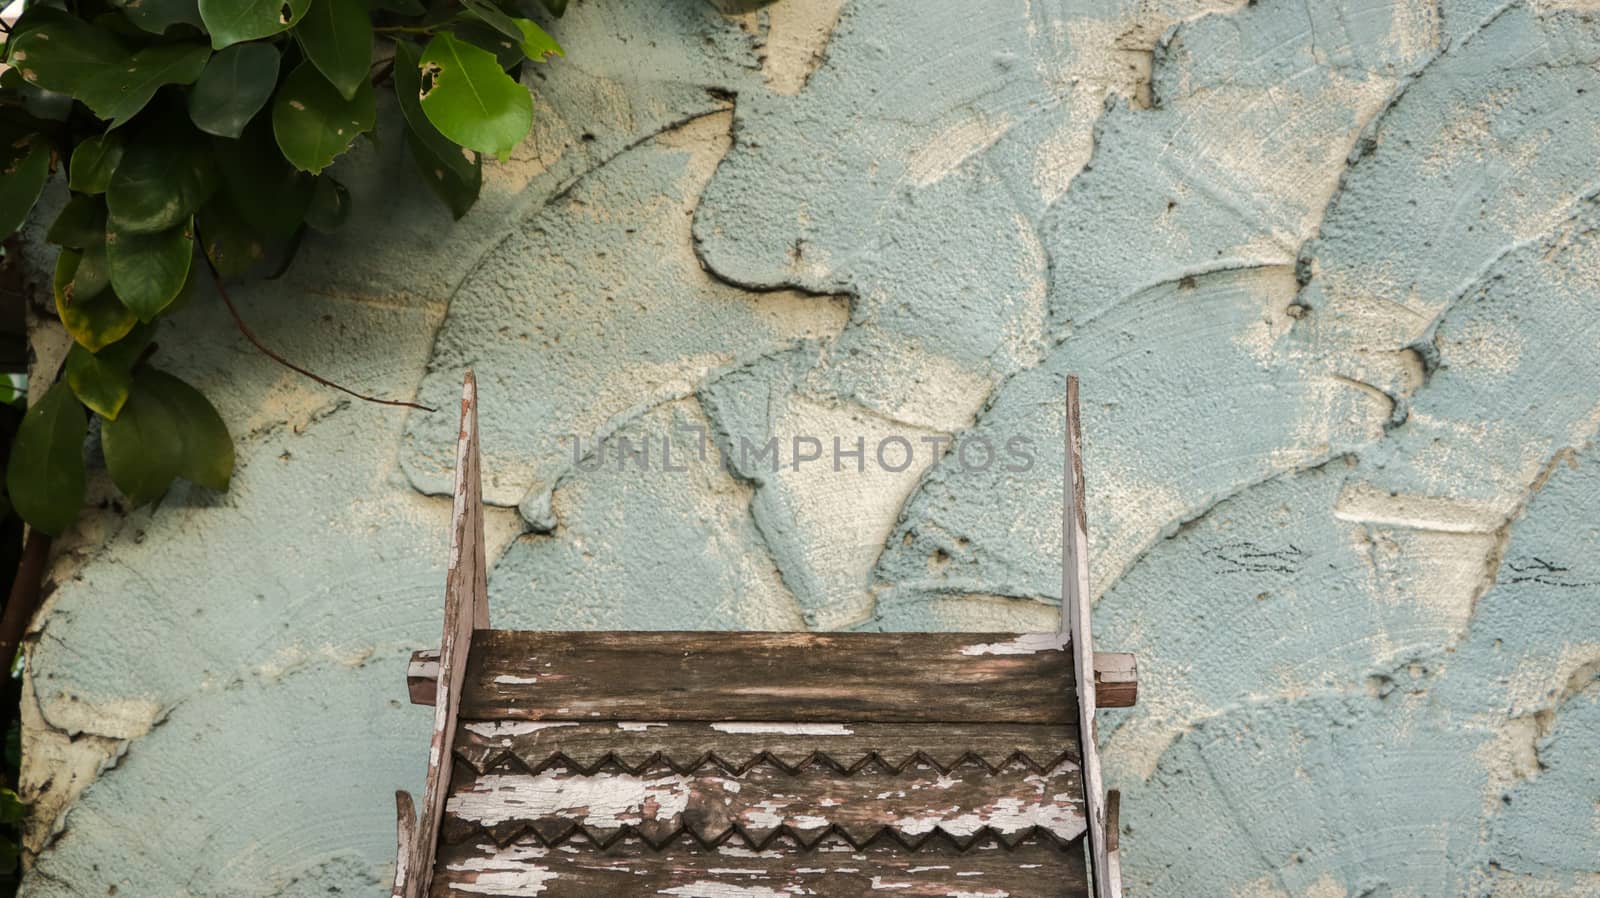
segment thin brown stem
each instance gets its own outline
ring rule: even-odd
[[[319,375],[290,361],[266,345],[257,337],[244,320],[230,297],[221,275],[204,250],[205,243],[201,242],[201,254],[210,272],[217,291],[230,313],[239,331],[261,353],[281,365],[324,386],[337,390],[364,401],[376,404],[416,409],[434,413],[434,408],[410,401],[386,399],[365,395]],[[201,238],[197,232],[197,241]]]

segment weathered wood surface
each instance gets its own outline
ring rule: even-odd
[[[596,719],[755,721],[1001,722],[1059,724],[1078,721],[1070,697],[1074,691],[1071,655],[1057,634],[671,632],[588,632],[488,631],[478,635],[466,674],[461,710],[463,719],[583,720]]]
[[[1080,841],[1063,848],[1048,842],[1031,842],[1009,849],[990,843],[963,852],[932,843],[912,853],[893,845],[875,845],[862,850],[831,840],[811,851],[781,850],[754,851],[727,845],[712,850],[681,843],[659,853],[636,841],[620,842],[606,849],[568,844],[551,849],[528,841],[501,847],[486,839],[441,847],[433,898],[472,898],[518,896],[549,898],[646,895],[679,898],[936,898],[1087,898],[1084,856]]]
[[[447,571],[444,623],[436,691],[435,717],[425,788],[407,872],[404,898],[422,898],[429,884],[452,771],[453,743],[463,684],[474,631],[488,627],[486,571],[479,462],[476,383],[470,370],[464,382],[458,445],[450,559]]]
[[[412,877],[410,867],[415,852],[416,820],[414,801],[408,792],[401,790],[396,792],[397,832],[397,857],[392,898],[404,898],[413,888],[410,884]]]
[[[848,773],[864,770],[897,771],[920,762],[943,772],[974,764],[990,773],[1012,766],[1038,771],[1080,761],[1076,725],[815,723],[795,722],[659,722],[471,721],[459,723],[454,755],[478,772],[513,763],[534,774],[548,767],[569,767],[589,772],[607,766],[634,773],[656,770],[691,773],[707,768],[738,774],[761,763],[791,772],[813,767]]]
[[[1135,654],[1122,652],[1093,651],[1095,705],[1098,709],[1109,708],[1132,707],[1137,704],[1138,688],[1137,661]]]
[[[981,836],[996,836],[1009,844],[1031,836],[1044,835],[1063,844],[1082,835],[1084,827],[1082,781],[1076,764],[1061,764],[1042,772],[1015,764],[993,773],[975,761],[945,773],[923,763],[896,772],[867,768],[849,776],[816,765],[792,774],[774,765],[755,765],[737,776],[709,766],[689,775],[661,769],[637,774],[611,768],[591,773],[553,767],[533,775],[514,763],[478,773],[457,765],[441,834],[446,843],[487,836],[502,845],[531,833],[545,844],[557,844],[579,834],[602,845],[624,836],[638,836],[657,847],[686,836],[706,845],[730,841],[752,848],[764,848],[776,837],[789,835],[807,847],[834,833],[859,846],[887,836],[906,846],[916,846],[938,833],[964,845]]]
[[[1062,630],[1071,645],[1074,692],[1056,692],[1062,707],[1075,703],[1082,740],[1082,776],[1085,793],[1088,843],[1095,898],[1119,898],[1121,889],[1109,872],[1104,795],[1097,744],[1091,602],[1087,548],[1087,524],[1082,463],[1082,444],[1078,379],[1075,375],[1068,375],[1066,387],[1062,524],[1063,551]]]
[[[1096,702],[1098,708],[1131,707],[1136,705],[1138,690],[1136,657],[1130,653],[1096,651],[1094,655]],[[423,705],[433,705],[438,669],[438,652],[430,650],[421,650],[414,653],[407,671],[407,685],[411,703]]]

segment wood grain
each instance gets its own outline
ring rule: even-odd
[[[592,719],[755,721],[995,722],[1065,724],[1077,722],[1071,657],[1056,634],[679,632],[587,632],[487,631],[478,635],[466,674],[461,710],[463,719],[585,720]]]
[[[486,896],[538,896],[542,898],[593,898],[597,896],[661,895],[688,898],[851,898],[982,896],[989,898],[1087,898],[1082,840],[1062,849],[1048,842],[1031,842],[1009,849],[990,843],[963,853],[933,843],[913,853],[885,844],[859,850],[839,841],[827,841],[813,851],[778,850],[752,851],[730,846],[710,850],[679,843],[660,853],[637,841],[620,842],[608,848],[545,847],[528,841],[502,847],[485,840],[441,847],[433,898],[482,898]]]
[[[688,775],[665,770],[638,774],[612,769],[589,773],[555,767],[531,775],[518,765],[497,767],[480,774],[456,768],[441,836],[446,843],[484,836],[502,845],[531,833],[544,844],[558,844],[578,834],[603,845],[623,836],[639,836],[656,847],[687,837],[706,845],[730,841],[755,849],[764,848],[777,836],[791,836],[807,847],[833,833],[858,846],[886,837],[913,848],[939,833],[961,847],[990,834],[1010,843],[1041,835],[1065,845],[1084,831],[1082,779],[1075,764],[1061,764],[1042,773],[1017,764],[993,773],[973,762],[946,773],[917,763],[897,772],[868,768],[848,776],[816,765],[793,774],[771,765],[757,765],[736,776],[710,766]]]
[[[659,769],[688,774],[709,767],[736,774],[762,763],[791,773],[813,766],[846,773],[867,769],[897,771],[918,762],[946,772],[971,763],[991,772],[1010,766],[1041,772],[1061,764],[1078,764],[1078,731],[1075,725],[972,724],[778,723],[481,721],[460,723],[455,741],[455,756],[479,773],[514,760],[522,770],[534,773],[553,765],[589,771],[609,767],[636,773]]]
[[[433,731],[425,788],[408,868],[405,898],[421,898],[431,881],[436,847],[451,778],[453,746],[464,675],[471,652],[474,631],[488,625],[486,575],[477,425],[476,379],[469,370],[464,381],[458,446],[450,560],[447,572],[443,634],[441,640]]]
[[[1137,703],[1138,687],[1136,658],[1132,653],[1096,651],[1094,655],[1096,704],[1098,708],[1131,707]],[[433,705],[438,669],[438,652],[430,650],[420,650],[413,654],[407,673],[407,684],[410,701],[415,704]]]
[[[1097,742],[1091,602],[1087,548],[1087,524],[1082,466],[1082,446],[1078,378],[1069,374],[1066,391],[1062,525],[1063,553],[1062,626],[1070,639],[1075,692],[1058,694],[1062,706],[1069,704],[1068,695],[1076,695],[1075,709],[1082,738],[1082,771],[1085,794],[1088,846],[1095,898],[1120,898],[1120,886],[1109,873],[1110,863],[1107,856],[1106,813]]]

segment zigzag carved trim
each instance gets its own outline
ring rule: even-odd
[[[924,849],[951,848],[959,852],[991,846],[1011,850],[1026,844],[1049,844],[1062,849],[1076,843],[1082,832],[1064,838],[1039,825],[1007,834],[985,826],[966,836],[954,835],[940,827],[915,837],[890,827],[882,827],[863,839],[836,825],[806,833],[785,825],[764,834],[753,833],[735,825],[709,837],[682,825],[664,836],[652,837],[636,826],[626,825],[615,830],[595,830],[575,823],[551,836],[542,835],[530,823],[511,829],[491,828],[447,814],[442,832],[443,841],[452,845],[483,837],[501,847],[522,841],[550,848],[567,845],[604,850],[633,839],[657,852],[679,843],[710,851],[729,844],[757,852],[784,848],[811,852],[829,840],[837,840],[858,851],[881,846],[916,852]]]
[[[896,775],[921,765],[946,775],[966,766],[978,767],[993,776],[1011,769],[1022,769],[1041,774],[1051,773],[1064,764],[1076,764],[1076,751],[1063,751],[1042,765],[1026,752],[1012,751],[998,763],[991,762],[978,753],[969,751],[954,758],[942,760],[922,751],[916,751],[896,762],[875,751],[868,751],[849,763],[840,762],[827,752],[813,751],[795,762],[787,761],[771,752],[761,752],[742,761],[729,760],[714,752],[706,752],[689,761],[678,761],[657,750],[632,761],[616,752],[607,752],[596,759],[586,762],[559,751],[531,760],[511,750],[487,752],[456,748],[455,757],[480,775],[506,769],[533,775],[552,769],[563,769],[589,776],[607,770],[638,775],[654,771],[666,771],[686,775],[714,769],[731,776],[743,776],[758,767],[767,766],[791,775],[814,769],[825,769],[843,776],[850,776],[868,770]]]

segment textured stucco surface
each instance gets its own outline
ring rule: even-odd
[[[1060,396],[1065,372],[1083,377],[1093,581],[1100,643],[1140,654],[1141,704],[1102,721],[1107,778],[1124,792],[1126,878],[1130,895],[1312,896],[1600,896],[1600,174],[1600,15],[1586,3],[1218,2],[993,3],[783,0],[768,12],[728,20],[698,0],[586,2],[553,27],[569,55],[538,74],[536,132],[508,164],[488,166],[484,202],[457,224],[414,186],[409,160],[365,145],[337,168],[357,196],[357,215],[340,235],[309,243],[290,278],[237,291],[262,337],[339,381],[448,407],[468,364],[481,380],[494,622],[505,627],[1051,629],[1059,593]],[[404,660],[439,634],[453,419],[348,402],[261,359],[203,295],[172,326],[194,350],[162,360],[214,396],[238,437],[240,470],[225,497],[181,487],[155,512],[99,508],[62,545],[27,662],[25,790],[35,803],[29,895],[381,895],[393,860],[392,790],[420,785],[430,715],[404,703]],[[741,451],[772,436],[867,443],[868,470],[772,466]],[[573,457],[600,438],[672,443],[682,474]],[[963,464],[948,439],[1031,439],[1032,470]],[[873,464],[872,446],[899,436],[919,452],[904,472]],[[932,445],[953,453],[925,470]]]

